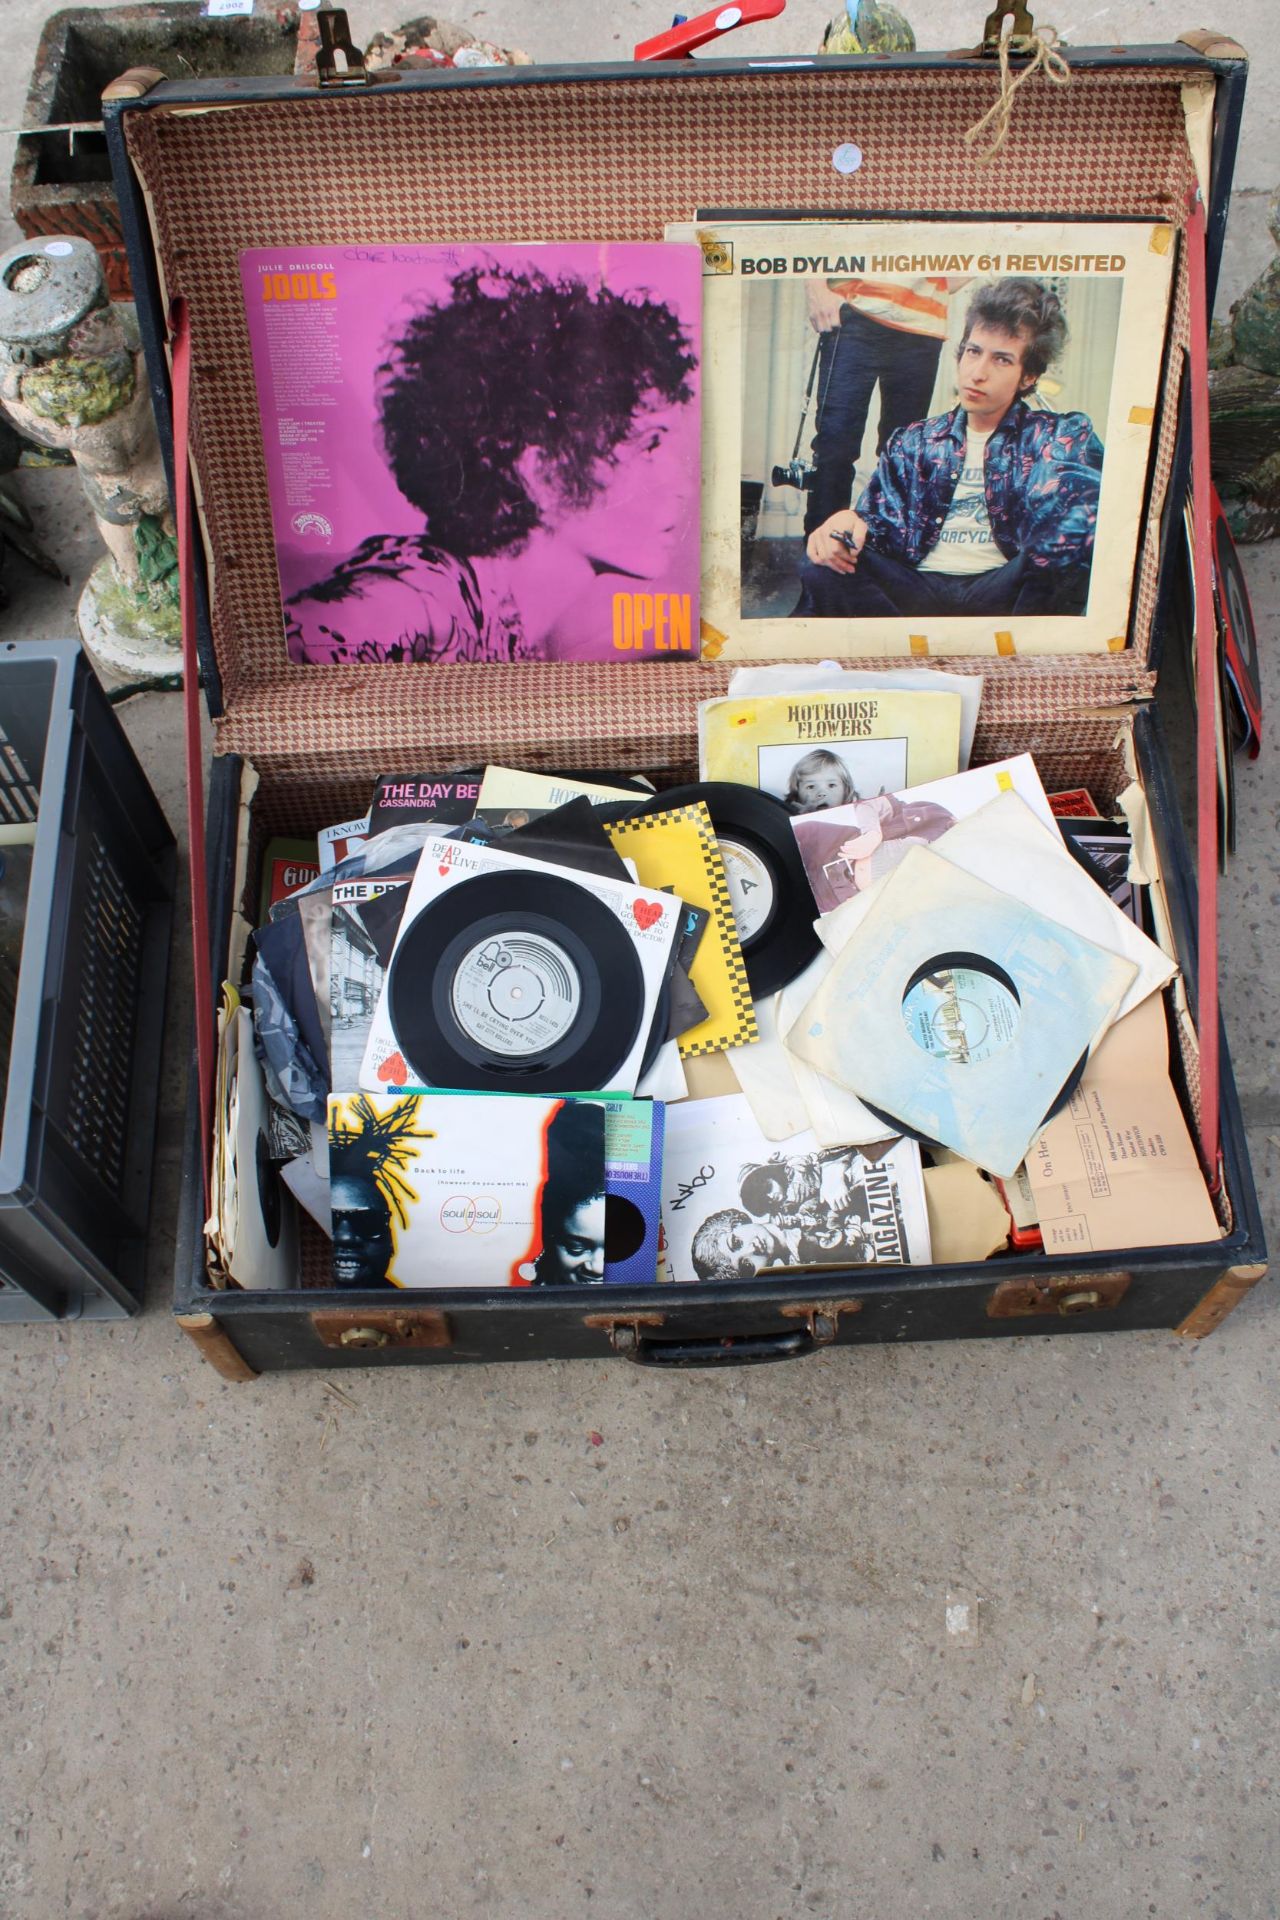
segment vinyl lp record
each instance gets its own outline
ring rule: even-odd
[[[817,913],[789,814],[775,797],[734,782],[696,783],[663,792],[640,811],[647,813],[703,802],[709,811],[725,869],[733,913],[753,1000],[774,994],[800,974],[822,949],[812,924]]]
[[[503,872],[462,880],[403,929],[387,978],[387,1006],[398,1043],[417,1080],[430,1087],[534,1093],[608,1088],[635,1044],[644,1008],[644,978],[637,953],[616,915],[588,890],[552,874]]]

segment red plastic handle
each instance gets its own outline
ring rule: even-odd
[[[787,0],[731,0],[731,2],[682,22],[665,32],[637,45],[633,54],[637,61],[671,60],[689,57],[698,48],[741,26],[776,17],[784,11]]]

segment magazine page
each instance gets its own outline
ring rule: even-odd
[[[822,1148],[807,1131],[780,1142],[766,1140],[745,1098],[739,1095],[689,1102],[667,1110],[662,1210],[668,1278],[675,1283],[743,1279],[765,1270],[887,1263],[928,1263],[931,1249],[918,1143],[903,1136],[865,1147]]]
[[[298,664],[634,659],[698,653],[700,254],[694,245],[604,244],[389,246],[246,250],[240,257],[289,657]]]
[[[1124,648],[1165,337],[1175,232],[1168,224],[1129,222],[860,222],[723,220],[668,227],[668,238],[703,243],[705,292],[703,617],[724,659],[1092,652]]]

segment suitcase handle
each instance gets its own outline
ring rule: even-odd
[[[609,1333],[614,1352],[638,1365],[666,1369],[708,1368],[755,1364],[798,1358],[835,1342],[836,1320],[835,1315],[813,1314],[805,1324],[774,1333],[679,1339],[656,1339],[633,1326],[617,1325]]]

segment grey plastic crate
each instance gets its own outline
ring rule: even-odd
[[[0,644],[0,1059],[5,1091],[0,1147],[0,1321],[121,1317],[141,1306],[171,923],[175,848],[172,834],[115,714],[75,641]]]

